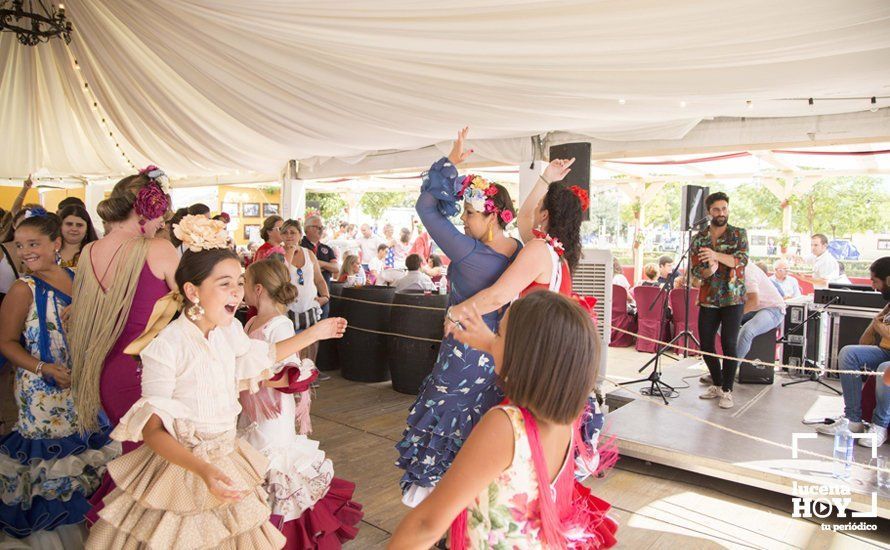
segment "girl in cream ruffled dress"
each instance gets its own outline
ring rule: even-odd
[[[346,320],[329,319],[294,337],[272,344],[250,339],[234,316],[244,294],[242,270],[237,255],[227,248],[223,223],[188,215],[173,231],[188,246],[175,275],[185,313],[161,330],[176,308],[177,295],[172,294],[157,304],[144,334],[126,351],[139,352],[142,362],[142,395],[111,434],[115,440],[146,441],[143,446],[107,464],[117,488],[104,499],[104,506],[87,542],[87,548],[101,549],[114,548],[282,548],[287,540],[269,521],[271,511],[263,485],[269,461],[259,452],[236,436],[239,388],[257,392],[271,375],[275,364],[317,340],[342,336]]]

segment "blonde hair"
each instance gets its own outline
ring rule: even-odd
[[[353,266],[359,264],[359,257],[353,254],[350,254],[345,257],[342,265],[340,274],[343,275],[345,274],[347,276],[352,275],[351,270]]]
[[[656,280],[658,276],[658,266],[653,263],[648,263],[643,268],[643,273],[647,280]]]
[[[250,264],[247,269],[247,273],[250,283],[261,285],[275,302],[283,306],[287,306],[297,299],[298,291],[297,287],[291,283],[287,267],[280,260],[272,259],[266,259]]]

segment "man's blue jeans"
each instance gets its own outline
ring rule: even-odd
[[[767,308],[756,311],[745,321],[740,330],[737,343],[736,356],[740,358],[745,358],[751,347],[754,338],[771,330],[775,330],[784,320],[784,311],[780,308]]]
[[[890,366],[890,350],[886,350],[874,345],[849,345],[842,348],[838,358],[838,368],[842,370],[865,370],[881,372]],[[840,374],[845,407],[844,414],[852,422],[862,422],[861,398],[863,382],[861,375]],[[890,423],[890,388],[886,387],[882,380],[879,376],[876,382],[876,405],[873,413],[872,424],[887,428]]]

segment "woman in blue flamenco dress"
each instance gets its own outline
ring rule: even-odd
[[[15,395],[18,417],[15,429],[0,442],[0,547],[54,549],[81,548],[85,537],[84,515],[90,507],[87,499],[100,483],[107,462],[120,454],[120,444],[110,440],[107,421],[100,418],[101,432],[79,434],[70,389],[69,349],[61,322],[61,313],[71,302],[72,270],[57,265],[58,251],[61,247],[60,224],[56,215],[35,208],[34,213],[20,224],[15,233],[15,247],[31,273],[15,282],[0,307],[0,352],[10,361],[4,368],[15,368]]]
[[[449,305],[459,303],[494,283],[512,262],[521,248],[521,243],[505,234],[504,229],[515,217],[514,207],[506,188],[477,176],[459,177],[456,166],[473,152],[462,150],[467,131],[465,127],[460,133],[449,156],[434,163],[425,176],[416,209],[422,223],[436,243],[451,260],[447,276],[450,283]],[[410,410],[402,440],[396,445],[399,455],[396,465],[405,471],[400,481],[405,505],[415,506],[429,494],[448,468],[465,439],[484,413],[503,399],[503,393],[498,387],[490,356],[447,337],[442,342],[435,366],[422,385],[418,397]],[[489,327],[495,331],[503,311],[495,311],[482,317]],[[464,227],[463,233],[448,219],[459,212],[458,202],[465,198],[461,217]]]

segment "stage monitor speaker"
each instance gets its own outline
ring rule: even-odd
[[[575,160],[568,175],[561,181],[568,186],[576,185],[590,193],[590,188],[591,148],[591,143],[587,142],[569,143],[550,147],[549,152],[549,156],[550,160],[575,158]],[[583,213],[582,220],[586,221],[589,220],[589,210]]]
[[[776,340],[779,332],[775,329],[759,335],[754,338],[746,359],[757,359],[764,362],[773,363],[776,361]],[[751,384],[772,384],[774,381],[774,367],[772,364],[768,365],[760,365],[744,361],[739,364],[738,375],[738,379],[739,383]]]
[[[705,200],[709,193],[709,188],[695,185],[686,185],[682,187],[681,204],[681,231],[686,231],[690,229],[701,229],[707,225],[707,210],[705,206]]]

